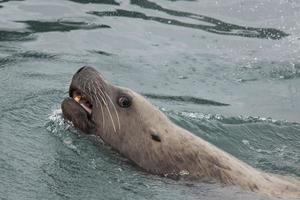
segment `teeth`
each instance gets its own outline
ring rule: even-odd
[[[73,99],[78,103],[90,114],[92,113],[92,110],[85,104],[88,102],[85,95],[79,95],[75,96],[74,94]]]
[[[81,96],[78,96],[74,97],[74,100],[79,103],[82,97]]]
[[[92,110],[85,105],[81,103],[80,105],[90,114],[92,113]]]

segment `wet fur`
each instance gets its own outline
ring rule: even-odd
[[[93,114],[91,120],[75,109],[81,109],[69,99],[62,104],[62,110],[67,119],[73,121],[74,125],[86,133],[90,133],[98,135],[108,144],[140,167],[151,173],[166,176],[173,178],[182,178],[196,180],[214,181],[227,185],[237,185],[249,190],[277,197],[285,197],[300,198],[300,182],[296,180],[292,181],[284,178],[280,178],[257,170],[220,149],[176,125],[167,118],[164,114],[151,104],[142,96],[129,89],[115,86],[110,84],[104,80],[98,72],[92,68],[88,67],[74,75],[70,89],[76,87],[87,92],[93,100]],[[122,108],[117,105],[116,100],[120,94],[124,94],[129,95],[132,99],[132,106],[128,108]],[[88,85],[95,88],[88,88],[83,85]]]

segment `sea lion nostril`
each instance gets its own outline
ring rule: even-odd
[[[76,73],[77,73],[77,74],[81,72],[85,67],[86,69],[86,66],[81,67]]]
[[[152,133],[151,136],[152,139],[157,142],[161,142],[161,138],[160,138],[159,134],[155,133]]]

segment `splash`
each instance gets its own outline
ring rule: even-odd
[[[66,130],[70,129],[71,125],[73,127],[72,123],[68,121],[65,120],[62,115],[62,110],[60,109],[56,109],[58,110],[54,110],[50,116],[48,117],[49,121],[46,125],[46,129],[50,132],[54,134],[58,134]]]
[[[60,109],[56,109],[50,114],[48,118],[49,120],[46,125],[46,129],[55,136],[57,136],[63,143],[66,147],[74,151],[79,154],[80,152],[76,145],[74,143],[74,134],[72,133],[78,133],[72,123],[68,121],[63,118],[62,110]]]
[[[208,120],[210,121],[215,120],[223,123],[224,124],[237,124],[256,123],[265,123],[279,125],[289,125],[300,126],[300,124],[299,124],[295,122],[290,122],[286,120],[280,120],[274,119],[270,117],[250,116],[242,116],[244,115],[230,117],[226,117],[220,114],[208,114],[204,113],[188,112],[178,112],[174,114],[188,119],[199,120]]]

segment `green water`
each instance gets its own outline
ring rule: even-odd
[[[270,0],[266,1],[234,0],[215,1],[205,0],[192,1],[142,0],[59,0],[47,1],[33,0],[17,1],[1,0],[0,5],[0,154],[0,200],[36,199],[200,199],[269,199],[237,188],[204,183],[176,181],[147,174],[101,142],[99,138],[79,133],[61,117],[60,104],[67,93],[71,77],[80,66],[87,65],[94,66],[109,80],[115,84],[129,87],[143,94],[163,111],[176,123],[255,167],[270,172],[300,178],[300,22],[300,5],[299,1]]]

